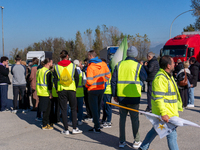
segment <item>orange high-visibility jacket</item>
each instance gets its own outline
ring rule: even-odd
[[[107,82],[111,76],[111,74],[109,68],[108,68],[106,63],[104,62],[101,62],[97,63],[90,63],[87,69],[87,75],[86,88],[88,88],[88,91],[95,90],[104,90],[105,88],[105,82]]]

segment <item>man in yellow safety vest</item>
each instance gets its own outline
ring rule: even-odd
[[[142,65],[140,63],[139,64],[135,58],[138,54],[136,47],[132,46],[128,48],[127,53],[127,58],[123,61],[119,62],[116,66],[113,73],[111,81],[112,93],[113,96],[115,101],[120,103],[120,105],[134,109],[139,109],[139,105],[141,96],[141,82],[146,80],[147,76],[146,72]],[[139,133],[139,114],[136,112],[131,111],[121,108],[119,109],[120,113],[120,124],[119,129],[120,127],[120,132],[119,147],[123,147],[126,145],[125,138],[125,129],[126,117],[128,113],[129,112],[132,124],[133,135],[135,140],[132,147],[137,149],[141,145]]]
[[[178,88],[175,81],[173,77],[174,65],[174,61],[171,57],[166,55],[166,56],[161,57],[160,61],[159,62],[160,68],[153,81],[152,86],[152,97],[151,101],[152,107],[152,113],[157,114],[155,115],[160,115],[163,121],[168,122],[170,117],[176,116],[180,116],[179,115],[178,111],[182,111],[182,102]],[[142,150],[146,150],[150,147],[149,146],[153,140],[157,135],[157,133],[153,127],[148,133],[139,149]],[[170,150],[178,150],[177,137],[177,133],[175,128],[171,133],[167,135],[168,146]]]

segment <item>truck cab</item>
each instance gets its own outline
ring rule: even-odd
[[[108,46],[104,48],[105,49],[100,50],[100,58],[101,58],[105,59],[108,64],[116,52],[118,48],[118,46]]]
[[[160,53],[160,56],[169,55],[174,59],[174,62],[177,62],[178,59],[180,59],[183,61],[181,62],[189,60],[190,57],[195,57],[198,62],[200,62],[200,35],[198,34],[194,34],[188,35],[182,34],[184,35],[179,35],[175,37],[168,40],[164,46]]]

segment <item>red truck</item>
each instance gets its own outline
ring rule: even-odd
[[[161,50],[160,52],[160,56],[169,55],[173,58],[176,63],[178,59],[182,59],[180,60],[184,61],[188,60],[191,57],[195,57],[198,62],[200,62],[200,32],[183,32],[182,35],[177,35],[176,37],[169,39]]]

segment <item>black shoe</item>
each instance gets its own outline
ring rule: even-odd
[[[95,133],[101,133],[101,131],[102,130],[93,128],[88,130],[88,131],[92,132],[93,131]]]
[[[33,109],[30,110],[32,111],[37,111],[37,108],[33,108]]]

